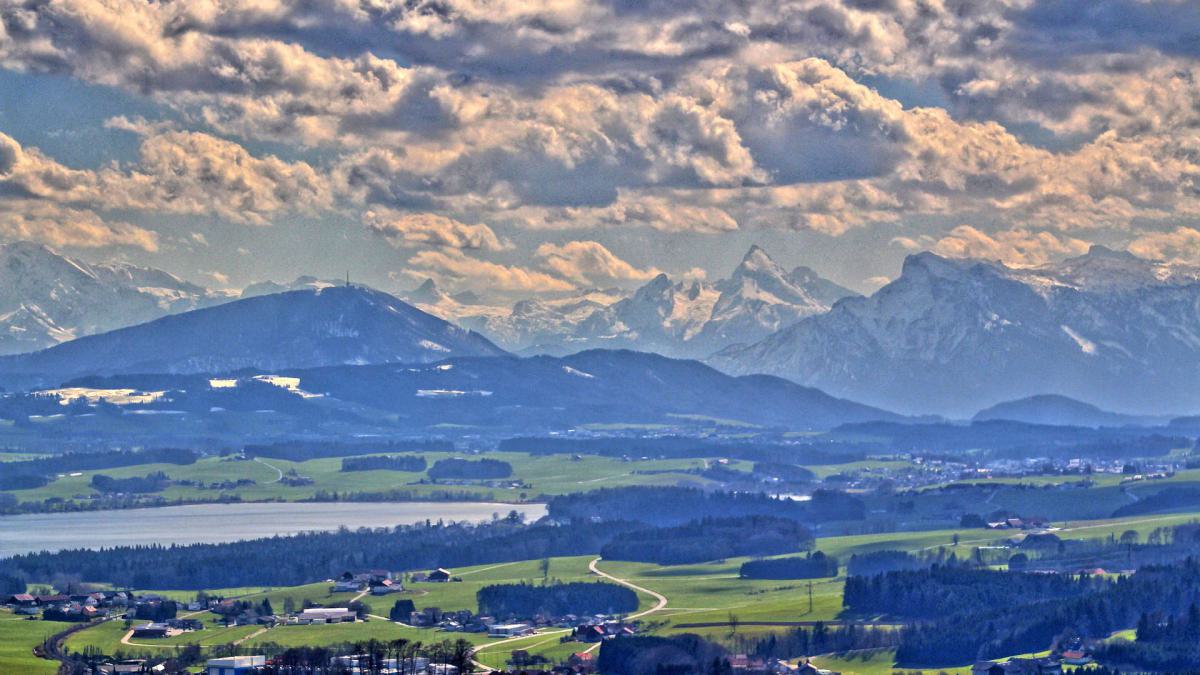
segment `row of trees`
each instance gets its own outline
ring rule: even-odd
[[[734,645],[738,652],[765,659],[772,658],[787,660],[821,654],[869,649],[892,649],[900,643],[900,632],[891,629],[866,627],[849,624],[833,627],[818,623],[811,627],[798,627],[786,632],[772,632],[764,637],[748,637],[744,635],[734,635]]]
[[[104,580],[122,587],[196,589],[238,586],[294,586],[335,576],[347,569],[358,569],[365,564],[390,569],[421,569],[475,565],[595,553],[614,536],[646,526],[634,523],[581,521],[560,525],[524,525],[520,515],[514,512],[505,518],[486,524],[432,523],[394,528],[346,530],[216,544],[125,546],[96,551],[76,550],[20,555],[0,560],[0,575],[14,576],[27,581],[46,581],[58,574],[79,574],[82,578]]]
[[[846,579],[842,603],[850,611],[866,613],[884,613],[893,617],[908,619],[933,619],[984,608],[1016,606],[1025,603],[1077,597],[1101,589],[1107,582],[1101,578],[1086,577],[1076,578],[1064,575],[1024,574],[972,568],[962,564],[931,565],[928,569],[889,572],[871,577],[851,576]]]
[[[509,463],[500,460],[488,459],[471,460],[459,458],[448,458],[437,461],[427,472],[429,477],[434,480],[455,479],[500,479],[510,477],[514,471]]]
[[[135,476],[122,478],[117,478],[102,474],[93,475],[90,484],[92,488],[100,492],[113,493],[137,493],[142,494],[160,492],[170,485],[171,479],[162,471],[150,473],[142,477]]]
[[[518,437],[500,441],[499,450],[545,455],[554,454],[585,454],[614,457],[644,457],[689,458],[725,457],[750,461],[799,465],[821,465],[846,463],[861,460],[869,454],[885,452],[884,445],[838,441],[828,441],[804,443],[775,443],[757,440],[733,441],[717,441],[685,437],[635,438],[602,438],[582,439],[542,437]]]
[[[740,569],[740,577],[748,579],[768,579],[772,580],[820,578],[837,576],[839,565],[837,559],[820,551],[816,551],[804,556],[754,560],[743,563]]]
[[[838,520],[862,520],[865,516],[865,506],[861,500],[841,492],[818,489],[807,502],[777,498],[762,493],[710,492],[694,488],[631,486],[551,497],[548,503],[548,513],[554,519],[589,518],[595,516],[616,520],[636,520],[655,525],[675,525],[706,517],[770,516],[812,523]]]
[[[598,582],[572,582],[540,585],[525,583],[489,585],[477,590],[478,613],[501,617],[513,617],[524,620],[538,616],[559,617],[571,614],[582,616],[598,614],[623,614],[635,611],[638,606],[638,596],[633,590],[610,583]]]
[[[322,458],[347,457],[380,453],[453,452],[455,447],[451,441],[428,439],[429,440],[379,441],[285,441],[268,444],[252,444],[244,446],[243,451],[247,457],[264,457],[299,462]]]
[[[199,456],[195,451],[179,448],[154,448],[138,451],[110,451],[66,453],[22,461],[4,463],[4,471],[0,475],[0,490],[29,489],[40,487],[50,482],[55,475],[81,471],[90,471],[146,464],[169,464],[184,465],[193,464]]]
[[[724,558],[751,555],[775,555],[799,551],[811,547],[814,539],[810,530],[796,521],[768,516],[746,516],[730,518],[707,518],[676,526],[634,530],[616,536],[599,551],[605,559],[650,562],[666,565],[694,563]]]
[[[729,675],[733,672],[724,648],[696,635],[685,634],[669,637],[639,636],[606,641],[601,646],[597,660],[597,667],[600,673],[619,673],[623,675],[661,675],[665,673],[672,675]]]
[[[342,460],[341,472],[381,470],[387,470],[411,472],[424,472],[428,466],[425,457],[420,455],[391,455],[387,456],[367,456],[346,458]]]

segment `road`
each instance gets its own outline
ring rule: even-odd
[[[261,459],[260,457],[255,457],[254,461],[259,463],[277,472],[277,478],[265,484],[270,484],[277,483],[281,481],[284,475],[283,471],[277,467],[274,466]]]
[[[668,604],[668,598],[660,593],[643,587],[600,570],[597,565],[602,559],[598,557],[589,562],[588,568],[591,573],[633,590],[653,597],[656,601],[653,607],[625,617],[630,620],[638,619],[665,609]],[[519,636],[491,643],[476,650],[476,654],[483,650],[491,651],[495,647],[508,643],[527,639],[532,636]],[[476,670],[489,673],[496,670],[472,658],[472,663]],[[568,628],[535,633],[539,636],[546,636],[559,635],[570,632]],[[594,643],[582,651],[590,653],[599,647],[599,643]]]
[[[524,640],[536,636],[545,636],[558,635],[569,633],[571,629],[557,629],[538,632],[532,635],[525,635],[506,638],[480,647],[472,652],[472,658],[471,662],[477,672],[491,673],[497,671],[477,660],[473,657],[481,651],[489,651],[493,648],[504,644]]]
[[[589,571],[599,576],[631,589],[655,597],[656,603],[653,607],[628,616],[627,619],[638,619],[653,613],[659,612],[667,607],[668,601],[667,597],[655,591],[639,586],[628,581],[614,576],[599,569],[597,565],[602,558],[598,557],[589,562]]]

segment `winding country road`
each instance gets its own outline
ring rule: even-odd
[[[666,608],[668,603],[667,597],[655,591],[639,586],[628,581],[614,576],[599,569],[596,564],[600,562],[601,558],[597,557],[590,562],[588,567],[591,572],[599,576],[636,591],[644,593],[655,598],[657,602],[654,606],[648,609],[628,616],[627,619],[637,619],[662,610]]]
[[[653,597],[656,602],[654,606],[626,617],[628,619],[638,619],[667,608],[668,598],[662,594],[617,577],[601,570],[596,565],[602,560],[599,556],[589,562],[588,568],[591,573],[633,590]],[[476,650],[475,655],[482,651],[490,651],[495,647],[511,642],[528,639],[531,635],[509,638],[485,645]],[[472,658],[472,663],[478,672],[494,672],[496,670]],[[569,628],[535,633],[539,636],[559,635],[570,632]],[[583,651],[590,653],[599,647],[599,643],[591,645]]]
[[[263,465],[277,472],[277,478],[265,484],[272,484],[280,482],[284,476],[284,472],[279,468],[264,461],[259,457],[255,457],[254,461]]]

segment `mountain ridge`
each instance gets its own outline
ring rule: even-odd
[[[615,289],[591,289],[566,298],[521,300],[509,310],[460,305],[443,293],[432,294],[428,282],[405,295],[426,310],[478,330],[511,351],[523,354],[565,354],[591,348],[627,348],[685,358],[705,357],[729,345],[756,341],[802,318],[827,311],[836,300],[857,294],[824,278],[808,267],[798,267],[788,273],[759,246],[753,245],[728,278],[714,282],[692,279],[674,280],[662,273],[628,294]]]
[[[88,263],[59,253],[50,247],[28,241],[0,245],[0,356],[39,350],[83,336],[141,323],[172,313],[214,305],[227,300],[226,296],[187,282],[165,271],[122,263]]]
[[[899,277],[871,296],[845,299],[824,314],[806,318],[750,346],[727,348],[707,361],[731,373],[768,372],[842,396],[906,413],[933,413],[964,418],[992,404],[1048,392],[1093,401],[1101,407],[1147,414],[1200,407],[1200,395],[1190,383],[1200,376],[1200,274],[1195,267],[1174,266],[1096,247],[1082,256],[1034,268],[1011,268],[994,261],[944,258],[928,251],[906,257]]]
[[[216,306],[162,317],[150,322],[81,338],[36,353],[0,358],[0,373],[67,379],[81,375],[144,372],[185,373],[210,372],[249,368],[276,369],[348,363],[426,362],[454,355],[501,355],[506,353],[481,336],[425,313],[388,294],[363,287],[328,287],[290,291],[236,300]]]

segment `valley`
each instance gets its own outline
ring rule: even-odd
[[[848,614],[843,605],[841,589],[846,574],[811,581],[811,604],[808,581],[758,581],[739,578],[738,569],[748,558],[732,558],[711,563],[682,566],[664,566],[608,561],[590,555],[522,561],[453,568],[461,583],[406,582],[406,591],[382,597],[361,596],[367,622],[321,626],[221,627],[219,614],[190,612],[205,625],[201,630],[149,642],[128,639],[129,628],[118,621],[102,621],[68,637],[65,647],[82,652],[87,647],[134,656],[164,655],[193,644],[210,651],[235,641],[246,647],[336,645],[345,642],[405,640],[428,642],[463,636],[474,644],[476,661],[493,668],[502,668],[515,650],[557,659],[595,646],[561,639],[571,631],[550,626],[527,638],[510,640],[395,623],[386,618],[395,598],[412,598],[416,608],[437,607],[444,612],[475,609],[475,594],[484,586],[546,578],[556,583],[595,580],[592,565],[614,582],[632,584],[650,592],[640,594],[636,618],[646,630],[663,635],[694,633],[723,640],[734,634],[744,643],[819,623],[831,626],[850,620],[862,625],[895,626],[895,619]],[[818,538],[815,548],[844,560],[856,554],[887,550],[919,553],[933,550],[966,558],[977,547],[1012,546],[1013,536],[1007,532],[985,535],[959,530]],[[355,593],[329,593],[330,581],[294,587],[205,589],[206,595],[258,602],[266,600],[273,606],[296,605],[306,602],[333,605],[348,603]],[[1054,531],[1065,541],[1099,539],[1125,532],[1136,532],[1143,538],[1155,529],[1196,521],[1200,514],[1191,513],[1147,518],[1067,522]],[[836,663],[855,673],[889,672],[894,667],[885,648],[866,658],[852,653],[826,655],[815,659],[823,665]],[[32,638],[14,630],[22,623],[0,624],[0,636],[29,644]],[[189,601],[197,591],[150,590],[146,594]],[[969,672],[970,663],[962,663],[960,668],[941,668],[947,672]]]
[[[788,273],[754,247],[727,281],[683,283],[660,275],[630,295],[462,316],[472,298],[448,296],[427,282],[405,300],[367,287],[308,279],[253,288],[200,307],[0,359],[0,578],[7,614],[0,637],[20,647],[0,658],[79,671],[145,663],[189,673],[226,659],[265,659],[278,668],[318,662],[369,670],[371,660],[444,671],[652,674],[660,659],[728,664],[731,672],[968,672],[979,659],[1018,673],[1050,672],[1072,661],[1147,666],[1191,653],[1150,626],[1158,615],[1180,616],[1200,591],[1192,570],[1200,521],[1200,426],[1188,403],[1140,408],[1047,385],[1013,370],[998,388],[969,373],[993,348],[1014,355],[1009,337],[1036,324],[988,319],[983,343],[956,328],[951,353],[968,371],[890,355],[886,368],[843,337],[862,335],[845,317],[871,324],[872,348],[919,343],[903,319],[928,293],[958,299],[972,316],[1050,282],[1030,317],[1053,322],[1057,294],[1190,294],[1192,272],[1100,250],[1033,271],[914,255],[899,279],[868,298],[855,296],[802,268]],[[842,340],[836,356],[858,358],[846,386],[777,366],[762,347],[829,323]],[[923,377],[959,378],[954,412],[920,397],[899,404],[887,391],[946,392],[948,383],[903,380],[909,363]],[[1061,384],[1068,355],[1039,327],[1043,376]],[[893,314],[881,324],[862,313],[865,305]],[[871,369],[890,374],[887,387],[869,382]],[[1163,585],[1174,589],[1164,596],[1130,591]],[[537,314],[537,332],[512,323]],[[963,620],[978,610],[989,624]]]

